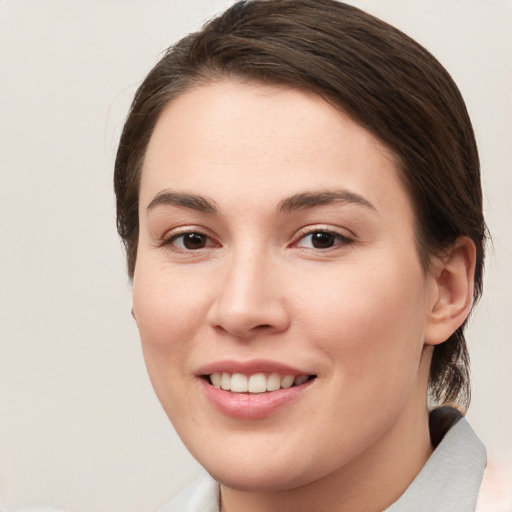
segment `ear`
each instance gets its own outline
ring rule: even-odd
[[[467,237],[459,237],[453,245],[440,256],[434,258],[430,272],[434,283],[431,305],[426,332],[425,341],[426,345],[437,345],[447,340],[467,318],[471,309],[473,298],[476,251],[475,245],[472,240]]]

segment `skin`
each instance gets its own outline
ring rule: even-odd
[[[380,511],[398,499],[431,454],[426,400],[429,367],[433,345],[443,342],[462,322],[469,311],[474,254],[471,243],[462,239],[427,271],[421,267],[414,236],[415,219],[410,199],[400,182],[393,155],[370,133],[312,93],[231,80],[204,85],[183,94],[164,109],[150,141],[143,168],[140,192],[140,235],[133,287],[134,308],[149,374],[158,397],[187,448],[221,485],[223,511]],[[223,360],[243,362],[258,358],[288,364],[315,378],[299,398],[258,419],[233,418],[219,412],[204,395],[200,367]],[[333,233],[326,249],[313,246],[311,232]],[[205,235],[197,246],[185,246],[182,234],[191,232]],[[319,200],[318,193],[344,193],[344,200]],[[194,202],[183,201],[183,194],[194,195]],[[310,194],[310,205],[305,203],[299,194]]]

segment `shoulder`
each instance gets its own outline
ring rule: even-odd
[[[512,512],[512,463],[506,464],[497,460],[490,458],[487,463],[484,473],[478,499],[476,512]]]

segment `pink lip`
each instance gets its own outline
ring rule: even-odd
[[[285,389],[262,393],[234,393],[214,387],[204,376],[217,372],[240,373],[247,375],[257,373],[278,373],[282,375],[311,375],[311,374],[281,363],[263,360],[254,360],[242,362],[225,360],[205,365],[198,370],[199,383],[208,401],[222,414],[236,419],[258,419],[266,417],[274,413],[282,407],[300,398],[303,394],[313,383],[315,379],[307,381],[303,384]]]
[[[220,413],[231,417],[241,419],[258,419],[263,418],[273,413],[283,406],[300,398],[305,391],[315,380],[311,380],[299,386],[295,386],[287,389],[281,389],[271,392],[254,394],[246,393],[234,393],[213,387],[206,379],[201,379],[202,388],[207,398]]]
[[[227,360],[214,362],[203,366],[198,369],[197,374],[199,376],[209,375],[216,372],[240,373],[244,374],[265,373],[278,373],[282,375],[291,375],[295,376],[302,375],[310,375],[310,372],[304,371],[278,362],[260,359],[255,359],[248,361],[241,361]]]

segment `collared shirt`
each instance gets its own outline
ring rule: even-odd
[[[421,471],[402,496],[384,512],[474,512],[486,463],[486,449],[463,417],[447,432]],[[220,512],[220,487],[208,474],[203,473],[159,512]]]
[[[408,511],[423,512],[474,512],[486,463],[486,449],[463,417],[448,431],[423,468],[401,497],[385,511],[388,512],[404,512]]]

